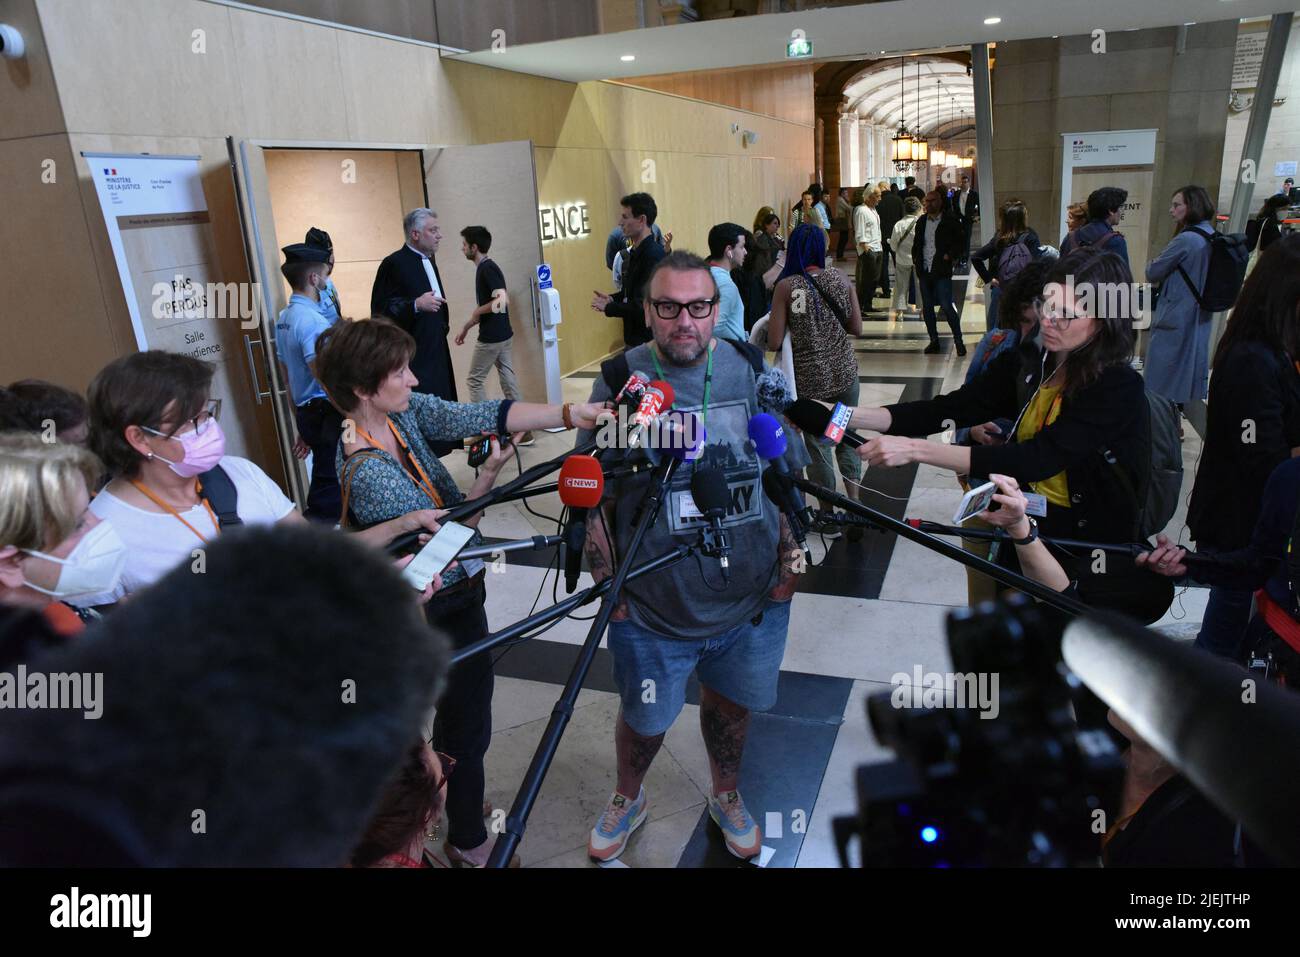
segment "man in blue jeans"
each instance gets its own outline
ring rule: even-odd
[[[589,837],[589,855],[602,862],[621,855],[632,832],[647,818],[648,798],[642,783],[666,733],[682,709],[688,678],[694,671],[700,679],[700,721],[713,779],[707,806],[732,855],[748,860],[761,852],[762,833],[740,796],[737,780],[751,713],[774,706],[800,553],[780,512],[764,497],[760,479],[764,466],[748,439],[748,420],[758,412],[755,362],[744,345],[713,337],[719,292],[705,260],[679,250],[665,257],[652,272],[644,302],[645,320],[653,339],[626,352],[626,367],[651,371],[674,387],[676,411],[694,412],[703,420],[706,442],[701,458],[678,469],[635,562],[642,562],[696,539],[703,524],[690,496],[691,468],[717,465],[726,477],[732,506],[722,522],[731,545],[729,582],[725,582],[715,558],[684,562],[625,585],[606,636],[622,704],[615,732],[617,785]],[[637,508],[649,479],[646,472],[606,486],[603,522],[589,520],[586,556],[596,582],[614,574],[607,528],[617,541],[620,560],[627,554]],[[613,395],[604,374],[591,393],[596,400]],[[794,469],[802,466],[798,443],[790,443]],[[613,448],[603,456],[606,468],[620,457]]]
[[[952,274],[954,266],[963,256],[963,229],[955,214],[946,206],[944,193],[936,188],[925,195],[925,214],[918,219],[914,234],[912,254],[915,272],[922,298],[924,319],[930,342],[924,350],[924,354],[937,354],[940,350],[935,313],[936,305],[941,309],[952,332],[958,357],[967,355],[962,336],[959,317],[952,297]]]

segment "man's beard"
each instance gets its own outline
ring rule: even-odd
[[[696,362],[704,353],[707,344],[693,338],[690,342],[676,342],[670,338],[665,342],[658,342],[659,347],[666,357],[675,365],[690,365]]]

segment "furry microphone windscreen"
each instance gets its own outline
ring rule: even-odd
[[[62,792],[71,784],[122,808],[153,866],[340,866],[346,862],[386,787],[411,748],[445,678],[449,653],[446,639],[428,629],[412,592],[384,555],[338,533],[303,527],[230,531],[90,628],[69,648],[43,656],[28,667],[50,674],[102,675],[99,718],[74,709],[9,711],[0,732],[0,782],[57,779]]]

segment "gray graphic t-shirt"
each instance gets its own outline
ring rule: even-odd
[[[709,409],[704,417],[705,450],[694,465],[723,468],[732,501],[722,522],[730,544],[730,582],[725,584],[717,558],[701,555],[624,585],[631,621],[669,638],[700,639],[720,635],[758,614],[778,576],[779,510],[762,494],[761,471],[767,464],[757,456],[748,436],[748,420],[762,410],[757,403],[754,372],[747,359],[729,343],[716,341]],[[633,563],[634,567],[665,553],[677,544],[694,542],[703,523],[690,495],[691,461],[679,466],[658,515]],[[616,556],[621,560],[630,542],[636,510],[650,481],[648,471],[636,476],[606,484],[604,501],[615,503]],[[661,362],[664,376],[676,393],[673,409],[702,415],[706,363],[684,368]],[[629,367],[655,374],[649,343],[627,351]],[[801,442],[791,441],[787,430],[787,461],[795,472],[807,462]],[[604,401],[612,396],[605,382],[598,376],[590,401]],[[622,451],[609,449],[601,458],[607,468],[624,457]],[[593,435],[584,431],[578,437],[579,445]]]

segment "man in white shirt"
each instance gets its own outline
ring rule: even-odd
[[[878,282],[883,258],[883,249],[879,215],[876,210],[880,197],[876,189],[869,186],[863,190],[863,202],[854,211],[854,231],[858,256],[855,280],[860,307],[864,314],[873,308],[873,294]]]

